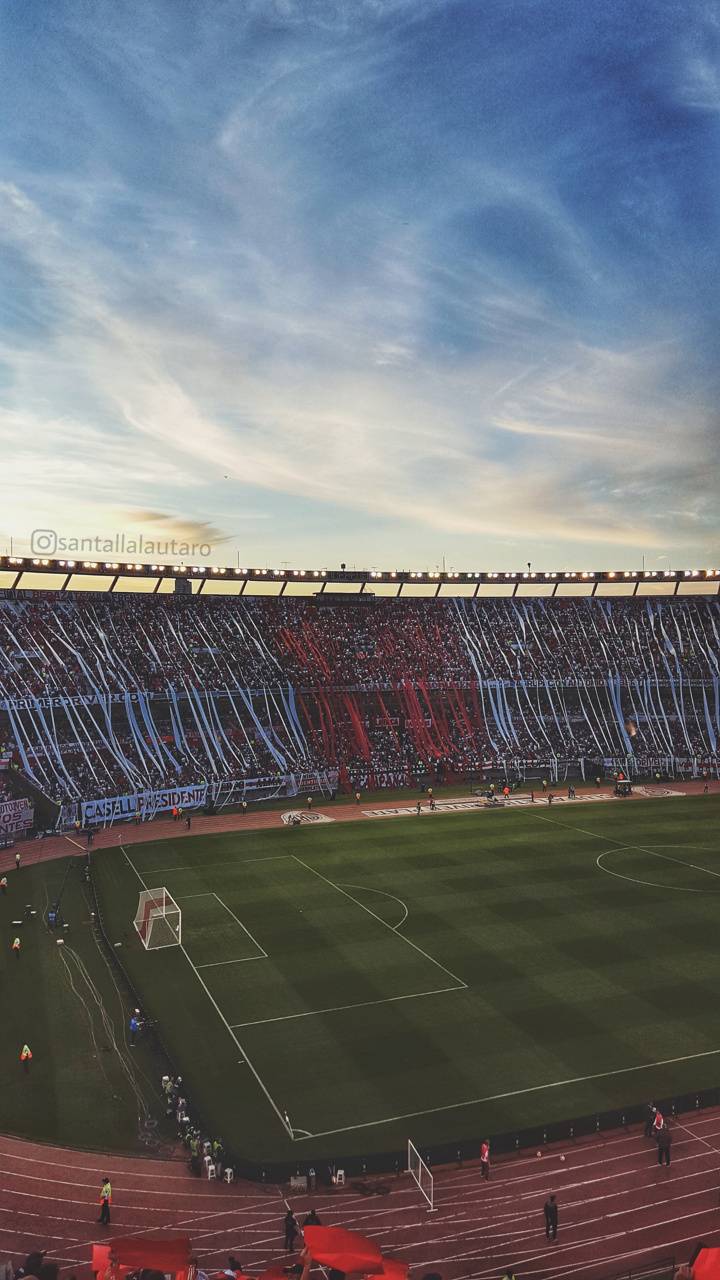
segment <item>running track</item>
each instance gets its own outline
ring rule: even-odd
[[[531,1151],[494,1162],[490,1183],[482,1184],[475,1164],[435,1172],[435,1213],[428,1215],[407,1176],[370,1182],[379,1193],[367,1195],[356,1186],[287,1198],[299,1217],[313,1205],[324,1223],[364,1231],[379,1242],[385,1252],[410,1261],[414,1280],[428,1270],[439,1270],[445,1280],[496,1280],[510,1263],[521,1280],[559,1280],[564,1277],[593,1280],[670,1256],[686,1261],[697,1239],[720,1245],[720,1110],[694,1113],[675,1122],[671,1169],[657,1166],[655,1144],[635,1128],[547,1149],[540,1161]],[[229,1186],[192,1178],[181,1160],[110,1159],[0,1137],[0,1258],[11,1257],[19,1264],[32,1247],[46,1248],[65,1273],[87,1274],[91,1243],[116,1235],[189,1233],[201,1265],[218,1268],[233,1251],[251,1275],[282,1259],[282,1227],[286,1189],[242,1183]],[[550,1190],[559,1196],[560,1228],[556,1244],[545,1241],[541,1206]],[[107,1235],[97,1224],[99,1183],[106,1172],[113,1181],[112,1225]]]

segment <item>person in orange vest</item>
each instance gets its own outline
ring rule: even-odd
[[[33,1056],[30,1047],[25,1043],[22,1047],[20,1055],[20,1063],[21,1061],[25,1073],[29,1073],[30,1068],[30,1064],[32,1061]]]
[[[19,937],[15,937],[11,945],[13,953],[18,960],[19,958],[21,947],[21,941]]]
[[[178,809],[175,805],[172,810],[172,817],[174,821],[177,821],[179,816],[178,811]]]

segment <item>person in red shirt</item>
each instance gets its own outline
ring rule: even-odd
[[[489,1180],[490,1162],[490,1146],[489,1141],[487,1138],[482,1141],[480,1152],[480,1168],[481,1178]]]

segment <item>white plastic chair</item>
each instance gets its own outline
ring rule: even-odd
[[[224,1177],[226,1183],[231,1184],[234,1180],[234,1171],[231,1167],[225,1168]]]
[[[339,1186],[345,1186],[345,1173],[344,1169],[337,1169],[335,1179],[335,1184]]]
[[[211,1159],[207,1165],[207,1175],[208,1179],[214,1179],[217,1177],[215,1164],[214,1164]]]

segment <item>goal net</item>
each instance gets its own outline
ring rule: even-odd
[[[432,1173],[412,1141],[408,1139],[408,1170],[427,1203],[429,1211],[434,1211],[434,1181]]]
[[[180,908],[165,888],[141,891],[134,925],[144,947],[148,950],[161,948],[181,944],[181,928],[182,920]]]

